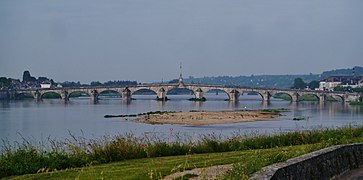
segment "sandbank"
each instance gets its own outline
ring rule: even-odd
[[[151,124],[174,124],[197,125],[222,124],[245,122],[250,122],[264,120],[272,120],[279,116],[279,112],[271,112],[259,110],[239,110],[237,111],[210,111],[176,112],[166,112],[158,114],[154,114],[144,115],[142,117],[131,120],[131,121],[136,122]]]

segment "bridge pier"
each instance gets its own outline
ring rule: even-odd
[[[324,94],[319,94],[319,101],[321,102],[325,102],[326,100],[326,95]]]
[[[261,93],[263,100],[264,101],[270,101],[271,94],[267,91],[265,91]]]
[[[238,101],[238,100],[240,96],[240,92],[239,92],[236,90],[232,90],[232,91],[228,93],[229,99],[231,101]]]
[[[60,92],[62,93],[60,95],[63,102],[67,103],[69,100],[69,95],[68,91],[64,90]]]
[[[34,96],[34,98],[36,102],[40,102],[42,100],[41,97],[42,96],[40,92],[37,90],[36,90],[33,96]]]
[[[198,101],[204,100],[204,92],[199,88],[195,91],[193,91],[193,92],[195,96],[195,100]]]
[[[157,100],[160,101],[166,101],[167,100],[166,93],[167,93],[164,88],[161,88],[157,93]]]
[[[127,88],[125,88],[121,93],[122,100],[125,101],[131,101],[132,95],[131,91]]]
[[[291,101],[294,102],[299,102],[299,99],[300,95],[296,92],[294,92],[291,97]]]
[[[90,98],[91,104],[97,104],[98,102],[98,98],[99,94],[97,90],[92,90],[90,94]]]

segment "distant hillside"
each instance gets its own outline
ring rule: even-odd
[[[353,72],[353,68],[347,69],[338,69],[329,71],[325,71],[322,73],[322,77],[324,78],[330,76],[352,76]],[[354,67],[355,75],[358,76],[363,76],[363,67],[357,66]]]

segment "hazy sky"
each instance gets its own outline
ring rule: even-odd
[[[29,70],[33,76],[47,76],[57,81],[71,80],[86,83],[96,80],[103,82],[109,80],[136,80],[142,82],[149,82],[179,78],[179,62],[183,63],[184,76],[192,76],[197,77],[227,75],[235,76],[257,74],[293,74],[320,73],[325,70],[363,65],[363,0],[357,0],[0,0],[0,76],[20,78],[24,70]]]

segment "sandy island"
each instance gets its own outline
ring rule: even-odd
[[[238,111],[232,111],[210,112],[206,111],[196,112],[167,112],[158,114],[154,114],[144,115],[143,117],[130,120],[136,122],[151,124],[180,124],[197,125],[220,124],[234,123],[245,122],[249,122],[261,120],[271,120],[276,118],[280,114],[277,112],[270,112],[258,110],[242,110]]]

